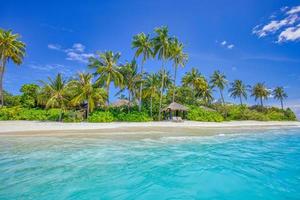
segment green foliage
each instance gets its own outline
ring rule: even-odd
[[[197,121],[214,122],[220,122],[224,120],[224,117],[223,119],[222,115],[215,111],[212,111],[206,110],[202,108],[194,106],[190,106],[189,109],[187,117],[190,120]]]
[[[116,121],[120,121],[135,122],[145,122],[152,121],[152,120],[148,115],[148,114],[144,112],[140,112],[135,111],[128,113],[123,112],[116,116]]]
[[[22,94],[20,98],[20,101],[23,107],[31,108],[36,107],[37,103],[37,98],[38,94],[39,86],[35,84],[25,84],[21,87],[20,91]]]
[[[111,122],[115,119],[114,118],[113,114],[108,111],[96,111],[92,112],[90,116],[88,118],[88,122]]]
[[[5,91],[4,92],[4,102],[5,106],[11,107],[14,106],[19,106],[20,104],[20,96],[16,95],[13,95]]]
[[[80,122],[84,120],[84,113],[76,111],[67,111],[63,113],[63,122]]]

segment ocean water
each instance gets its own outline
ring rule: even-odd
[[[0,136],[0,200],[20,200],[34,199],[41,200],[80,199],[84,200],[97,199],[140,199],[145,200],[178,199],[187,200],[191,199],[246,200],[279,200],[300,200],[300,129],[281,129],[237,134],[221,134],[214,136],[201,137],[197,136],[165,136],[154,138],[148,137],[124,139],[104,138],[95,136],[81,137],[72,136],[58,137],[52,136],[46,137],[28,136],[24,137],[14,136]]]

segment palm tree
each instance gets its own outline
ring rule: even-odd
[[[137,64],[135,60],[131,61],[133,62],[128,62],[120,68],[120,71],[123,76],[123,86],[119,92],[117,93],[122,93],[126,88],[128,91],[128,98],[129,102],[135,97],[137,96],[137,85],[142,82],[142,75],[138,73],[138,69]]]
[[[155,30],[156,35],[152,40],[153,45],[154,49],[154,55],[158,55],[158,59],[162,60],[161,72],[162,71],[164,71],[164,67],[165,63],[170,57],[170,47],[171,39],[168,34],[168,28],[164,26],[163,27],[157,28]],[[164,85],[164,76],[162,76],[161,83],[160,99],[159,106],[159,120],[161,120],[162,99],[163,95]]]
[[[136,58],[142,55],[141,73],[143,76],[144,72],[143,70],[146,60],[148,59],[153,55],[152,48],[152,44],[150,40],[150,38],[148,34],[146,34],[142,33],[138,34],[133,37],[132,48],[136,49],[135,56]],[[139,111],[141,111],[142,103],[142,91],[143,87],[142,82],[140,82],[139,101]]]
[[[69,85],[72,91],[74,91],[74,97],[71,101],[72,106],[73,105],[78,105],[82,103],[87,103],[87,117],[89,116],[89,112],[92,112],[97,105],[104,104],[106,100],[107,97],[106,92],[104,89],[95,87],[95,86],[92,82],[92,74],[86,73],[78,73],[78,78],[70,82]]]
[[[283,100],[287,98],[288,97],[286,93],[287,92],[285,92],[283,87],[276,87],[273,91],[274,98],[280,101],[282,110],[283,110]]]
[[[235,80],[235,81],[231,83],[231,88],[229,88],[230,96],[231,97],[235,98],[239,97],[240,101],[240,105],[242,105],[243,104],[242,99],[243,98],[247,99],[247,91],[249,88],[250,87],[246,85],[241,81],[243,80]]]
[[[93,74],[96,76],[100,75],[96,81],[97,84],[103,85],[106,87],[107,97],[107,103],[109,106],[109,104],[110,85],[112,81],[116,87],[121,86],[123,82],[123,77],[119,70],[118,61],[120,57],[120,53],[114,53],[111,51],[107,51],[103,53],[98,53],[98,58],[92,57],[90,58],[89,63],[89,67],[92,68],[96,69],[96,72]]]
[[[186,64],[188,57],[183,51],[183,44],[179,42],[177,38],[174,38],[171,43],[170,48],[171,59],[173,60],[174,64],[174,85],[173,83],[174,87],[173,92],[172,102],[175,102],[175,93],[177,73],[178,66],[184,67],[185,63]]]
[[[199,93],[199,95],[203,100],[207,106],[209,106],[213,100],[213,94],[212,96],[213,88],[207,84],[206,87],[202,88],[199,92],[198,95]]]
[[[159,75],[157,74],[151,74],[146,77],[145,86],[145,97],[150,97],[150,110],[151,118],[153,115],[153,110],[152,112],[153,103],[153,99],[159,92],[160,84]]]
[[[172,84],[172,80],[173,81],[171,77],[170,72],[165,70],[160,70],[158,73],[158,78],[160,82],[164,81],[163,82],[162,86],[163,85],[162,91],[165,92],[167,88],[170,88]]]
[[[210,82],[212,85],[212,87],[218,87],[220,92],[220,94],[222,101],[223,105],[225,105],[225,103],[223,95],[223,91],[226,86],[228,81],[226,80],[226,76],[224,74],[217,70],[218,71],[214,71],[213,76],[212,74]]]
[[[267,99],[270,94],[269,90],[266,87],[264,83],[257,83],[257,84],[253,86],[252,91],[252,95],[250,95],[255,97],[255,100],[260,99],[260,103],[263,108],[263,99]]]
[[[55,78],[55,79],[48,77],[48,82],[41,81],[44,86],[43,88],[43,92],[47,98],[45,104],[46,102],[46,108],[60,108],[61,110],[59,118],[59,121],[61,121],[62,117],[62,113],[65,108],[68,101],[67,97],[68,85],[67,81],[64,79],[60,73],[58,73]]]
[[[188,72],[183,76],[182,81],[183,86],[187,87],[191,87],[192,88],[193,96],[195,97],[199,97],[199,95],[203,89],[204,90],[207,86],[208,84],[206,80],[196,68],[191,68],[193,69],[189,72]]]
[[[25,43],[24,43],[18,39],[21,37],[17,34],[13,34],[11,30],[5,31],[7,30],[0,29],[0,99],[1,103],[0,106],[4,106],[3,84],[4,73],[5,71],[6,65],[11,59],[16,65],[20,65],[22,63],[25,53]]]

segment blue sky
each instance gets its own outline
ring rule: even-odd
[[[21,85],[43,79],[60,72],[68,76],[80,71],[86,71],[86,58],[98,51],[110,50],[122,52],[121,63],[132,59],[134,52],[131,48],[131,42],[133,35],[141,32],[152,33],[155,27],[165,25],[169,27],[170,35],[176,35],[185,45],[185,50],[189,55],[189,61],[184,69],[180,70],[179,77],[195,66],[206,76],[210,76],[214,70],[218,69],[226,74],[229,81],[240,79],[251,85],[257,82],[264,82],[270,88],[277,86],[284,86],[289,96],[285,104],[300,112],[300,1],[283,1],[271,0],[225,1],[192,0],[178,1],[142,1],[138,0],[130,1],[91,1],[70,1],[54,0],[46,2],[42,1],[17,1],[12,0],[1,3],[0,22],[0,28],[9,29],[20,34],[27,45],[27,53],[23,64],[17,67],[10,63],[5,75],[5,89],[11,92],[17,94]],[[150,61],[146,63],[146,71],[155,71],[159,70],[160,62]],[[278,104],[271,97],[268,104]],[[248,104],[254,103],[254,99],[248,98]],[[227,101],[233,101],[227,94],[226,96]],[[171,62],[167,65],[171,69]],[[216,92],[215,97],[219,97]]]

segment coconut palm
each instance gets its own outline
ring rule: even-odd
[[[164,71],[164,69],[166,61],[170,58],[170,47],[171,39],[168,34],[168,28],[164,26],[163,27],[157,28],[155,30],[156,35],[152,40],[154,51],[154,55],[157,55],[159,60],[163,60],[162,61],[161,71]],[[164,84],[164,76],[162,76],[161,83],[160,99],[159,106],[159,120],[161,120],[162,98],[163,96],[163,91],[165,87]]]
[[[216,87],[219,89],[220,94],[222,101],[223,105],[225,105],[225,99],[224,101],[223,91],[226,86],[228,81],[226,80],[226,76],[222,73],[219,71],[218,70],[214,71],[214,72],[210,78],[211,78],[210,83],[211,83],[213,88]]]
[[[172,85],[173,80],[172,79],[169,71],[164,70],[160,70],[158,73],[158,77],[160,82],[164,81],[163,82],[162,86],[163,85],[162,91],[165,92],[166,90],[167,89],[171,87]]]
[[[173,60],[174,66],[174,81],[173,85],[174,85],[172,101],[175,102],[175,93],[177,73],[178,66],[184,67],[184,66],[186,63],[188,58],[187,54],[183,52],[183,44],[179,42],[177,38],[174,38],[171,43],[170,48],[171,59]]]
[[[285,92],[283,87],[276,87],[273,91],[274,98],[280,101],[282,110],[283,110],[283,100],[287,98],[288,97],[286,93],[287,92]]]
[[[249,90],[249,86],[245,85],[242,81],[243,80],[235,80],[235,81],[231,83],[231,87],[229,89],[230,97],[236,98],[239,97],[240,101],[240,105],[242,105],[243,104],[242,99],[243,98],[247,99],[247,91]]]
[[[214,99],[212,94],[213,90],[213,88],[207,84],[205,87],[201,88],[201,90],[199,90],[197,94],[201,97],[207,106],[209,106],[213,100]]]
[[[59,119],[61,122],[62,117],[62,114],[65,109],[68,102],[67,95],[68,97],[68,82],[64,79],[60,73],[59,72],[53,80],[51,77],[48,77],[48,82],[42,81],[40,82],[42,83],[44,87],[43,88],[44,97],[46,97],[46,102],[45,100],[46,108],[60,108],[61,110]]]
[[[12,60],[14,64],[19,65],[23,62],[23,60],[25,53],[25,43],[19,40],[20,36],[17,34],[13,34],[11,30],[5,31],[7,30],[0,29],[0,99],[1,103],[0,106],[4,105],[3,85],[4,71],[5,73],[6,64],[11,60]]]
[[[89,116],[89,112],[92,112],[97,105],[100,105],[105,103],[107,97],[106,92],[104,89],[96,87],[95,86],[92,82],[92,78],[93,78],[92,74],[86,73],[78,73],[78,75],[77,79],[70,81],[69,86],[74,95],[74,97],[71,101],[72,106],[73,105],[79,105],[83,103],[87,103],[87,117]]]
[[[138,73],[138,68],[137,64],[135,60],[131,61],[133,62],[128,62],[120,68],[120,71],[123,76],[123,86],[119,92],[118,93],[118,94],[123,92],[126,88],[128,91],[128,100],[130,101],[137,96],[137,92],[138,88],[137,87],[142,81],[142,75]]]
[[[121,86],[123,82],[123,77],[119,70],[118,61],[120,57],[120,53],[114,53],[111,51],[107,51],[103,53],[98,52],[97,57],[91,57],[89,61],[89,67],[96,70],[97,71],[93,74],[98,77],[96,81],[96,84],[103,85],[106,87],[107,97],[107,103],[109,106],[109,104],[110,85],[112,81],[116,87]]]
[[[193,69],[189,72],[188,72],[183,76],[182,81],[183,86],[187,87],[191,87],[193,92],[193,96],[196,97],[200,97],[199,95],[203,89],[204,90],[207,86],[208,84],[206,80],[196,68],[191,68]]]
[[[254,96],[256,101],[257,100],[260,99],[260,103],[263,108],[263,99],[267,99],[270,94],[269,90],[266,87],[264,83],[258,83],[254,85],[252,89],[252,95],[250,96]]]
[[[157,74],[150,74],[146,77],[145,84],[145,90],[144,94],[146,98],[149,97],[150,97],[150,110],[151,118],[153,115],[153,98],[159,93],[160,85],[159,75]]]
[[[148,59],[153,55],[152,48],[152,43],[148,34],[141,33],[136,35],[133,38],[132,44],[132,48],[136,49],[135,54],[136,59],[137,57],[142,56],[141,70],[140,74],[144,74],[143,68],[146,61]],[[142,94],[143,86],[142,82],[140,82],[139,95],[139,111],[141,111],[142,103]]]

